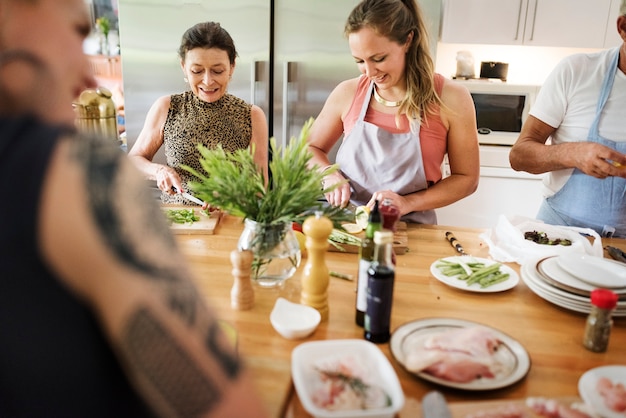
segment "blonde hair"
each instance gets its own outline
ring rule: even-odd
[[[442,106],[441,100],[435,89],[434,80],[434,64],[429,49],[429,38],[427,29],[423,19],[421,10],[415,0],[364,0],[352,10],[347,20],[344,31],[346,36],[365,27],[370,28],[379,34],[401,45],[405,44],[412,33],[413,35],[406,56],[406,96],[398,110],[398,115],[405,113],[411,122],[412,128],[414,123],[419,123],[422,117],[436,112],[436,108]]]

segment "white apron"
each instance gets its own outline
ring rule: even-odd
[[[407,195],[427,188],[427,182],[422,157],[422,153],[419,135],[419,124],[416,133],[411,132],[394,134],[364,120],[369,104],[374,86],[372,81],[364,99],[359,116],[352,130],[344,139],[337,153],[336,160],[340,167],[342,174],[350,181],[351,193],[351,202],[357,206],[366,204],[371,198],[374,192],[385,190],[390,190],[400,195]],[[434,210],[410,212],[402,217],[403,221],[428,224],[437,224],[437,218]]]

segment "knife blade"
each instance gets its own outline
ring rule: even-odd
[[[456,251],[462,255],[468,255],[465,251],[464,249],[452,232],[449,231],[444,234],[446,238],[449,242],[456,250]]]
[[[188,200],[201,206],[202,206],[206,203],[192,195],[187,192],[183,192],[174,186],[172,186],[171,189],[176,192],[181,194],[182,197]]]
[[[186,199],[199,205],[204,205],[204,202],[201,200],[190,194],[186,192],[181,193],[181,195]]]
[[[431,391],[424,396],[422,400],[422,413],[423,418],[452,418],[451,412],[444,397],[440,392],[436,391]]]

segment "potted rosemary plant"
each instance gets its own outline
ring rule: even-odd
[[[324,194],[334,189],[336,185],[326,189],[322,188],[323,175],[317,169],[310,169],[308,165],[312,157],[306,141],[313,119],[309,119],[302,128],[299,138],[293,138],[283,150],[277,146],[274,138],[270,138],[270,147],[273,157],[269,165],[272,180],[267,180],[255,164],[252,153],[247,148],[230,154],[221,148],[211,149],[199,145],[202,173],[187,166],[183,168],[193,174],[198,180],[189,183],[189,187],[204,201],[229,213],[244,218],[245,227],[238,244],[240,250],[249,249],[253,250],[252,278],[261,286],[272,287],[283,282],[294,274],[301,261],[300,249],[292,229],[292,222],[299,222],[316,212],[321,212],[337,225],[348,217],[342,209],[332,207],[324,203]],[[325,174],[336,171],[338,167],[333,165]]]

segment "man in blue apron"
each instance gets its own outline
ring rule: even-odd
[[[536,217],[547,223],[591,228],[603,236],[626,237],[626,0],[622,0],[616,26],[623,43],[619,47],[588,54],[577,54],[566,58],[557,65],[544,84],[516,143],[510,153],[511,166],[516,170],[534,173],[550,173],[544,178],[545,199]]]

